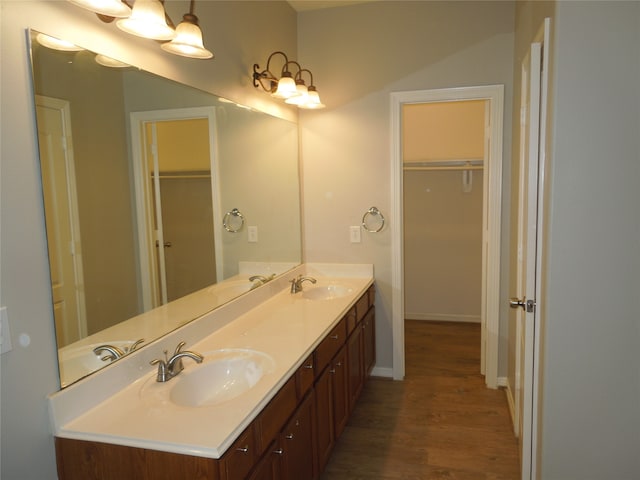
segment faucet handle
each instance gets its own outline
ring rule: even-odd
[[[181,356],[175,360],[171,366],[171,374],[176,375],[181,372],[184,368]],[[186,345],[186,341],[181,341],[176,347],[172,358],[176,357],[176,356],[182,352],[182,348]]]
[[[164,382],[168,380],[168,377],[167,364],[164,360],[160,359],[155,359],[151,361],[150,362],[151,365],[158,365],[157,380],[159,382]]]

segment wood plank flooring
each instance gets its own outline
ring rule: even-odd
[[[374,378],[369,380],[344,432],[338,442],[320,480],[439,480],[516,480],[519,476],[518,443],[514,436],[505,393],[501,390],[488,390],[479,372],[480,358],[480,324],[417,321],[407,320],[405,324],[406,350],[406,376],[403,382]]]

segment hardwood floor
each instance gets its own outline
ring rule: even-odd
[[[480,324],[417,321],[407,320],[405,324],[406,350],[406,376],[403,382],[374,378],[369,380],[344,432],[338,442],[320,480],[420,480],[424,479],[473,480],[516,480],[519,476],[518,443],[514,436],[505,393],[501,390],[488,390],[479,372],[480,358]]]

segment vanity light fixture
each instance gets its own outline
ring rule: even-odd
[[[173,39],[176,31],[167,24],[164,7],[159,0],[135,0],[130,17],[119,19],[116,23],[117,27],[126,32],[140,37],[158,40],[169,40]]]
[[[183,21],[176,27],[175,36],[170,42],[162,44],[161,48],[168,52],[187,57],[205,59],[213,57],[213,53],[205,48],[203,44],[202,32],[198,24],[198,18],[193,14],[194,0],[191,0],[189,13],[183,14]]]
[[[68,0],[72,3],[78,6],[89,10],[98,14],[117,18],[128,17],[131,13],[131,8],[126,4],[120,0]]]
[[[174,23],[164,10],[164,1],[158,0],[131,0],[68,0],[72,3],[95,12],[102,21],[109,23],[118,18],[116,22],[117,27],[126,32],[134,35],[167,43],[162,43],[161,48],[165,51],[189,58],[206,59],[213,57],[213,53],[203,46],[202,32],[198,24],[198,19],[193,12],[195,0],[191,0],[189,12],[183,15],[183,20],[174,29]],[[107,9],[104,4],[120,4],[127,9],[123,12],[116,12],[115,8]],[[133,7],[128,6],[132,3]]]
[[[266,68],[260,72],[259,64],[254,64],[253,69],[253,84],[255,88],[260,88],[269,93],[275,98],[283,99],[286,103],[295,105],[304,109],[315,109],[324,108],[325,105],[321,102],[316,88],[313,82],[313,76],[310,70],[302,68],[298,62],[291,60],[291,62],[283,51],[274,51],[268,58]],[[275,75],[270,69],[270,65],[272,58],[277,55],[283,57],[284,62],[281,70],[279,76]],[[310,86],[307,87],[302,76],[305,71],[310,75]],[[289,68],[291,66],[298,67],[294,77]]]

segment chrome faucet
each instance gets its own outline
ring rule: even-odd
[[[167,358],[169,353],[165,350],[164,353],[165,359],[155,359],[150,362],[151,365],[158,365],[158,369],[156,381],[159,382],[165,382],[178,375],[183,369],[182,359],[186,357],[190,358],[199,363],[203,362],[204,357],[198,353],[190,351],[182,351],[182,349],[186,344],[183,340],[177,346],[171,358]]]
[[[308,281],[314,284],[316,283],[316,279],[311,277],[304,277],[301,275],[297,275],[299,276],[295,278],[291,280],[290,279],[291,287],[290,292],[293,294],[297,293],[302,291],[302,284],[304,281]]]
[[[101,345],[93,349],[93,353],[99,357],[102,353],[109,353],[100,359],[103,361],[114,361],[124,356],[127,353],[118,347],[106,344],[105,345]]]
[[[103,361],[114,361],[120,358],[129,353],[133,352],[138,346],[144,342],[144,339],[139,339],[130,346],[123,349],[112,345],[106,344],[98,346],[93,349],[93,353],[98,356],[106,352],[109,353],[100,359]]]
[[[269,275],[271,276],[266,277],[262,275],[256,275],[249,277],[249,281],[252,282],[257,281],[257,283],[251,286],[251,290],[256,288],[272,280],[277,275],[273,274]]]

